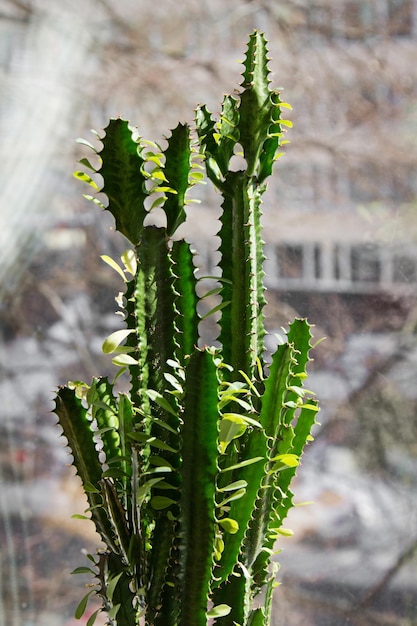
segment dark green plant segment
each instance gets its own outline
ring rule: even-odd
[[[250,37],[239,95],[225,97],[218,121],[202,106],[196,112],[196,133],[179,123],[163,148],[142,138],[125,120],[112,119],[105,130],[99,155],[103,189],[81,171],[75,175],[106,195],[118,229],[132,245],[122,256],[121,265],[104,256],[125,280],[125,295],[120,301],[126,327],[111,334],[102,348],[131,380],[129,394],[115,393],[114,383],[100,377],[88,384],[78,381],[58,390],[55,409],[89,503],[88,512],[107,549],[91,557],[89,570],[98,582],[92,593],[99,594],[110,624],[120,626],[202,626],[213,621],[221,626],[268,626],[275,578],[274,545],[279,536],[288,532],[281,526],[293,502],[290,485],[319,408],[303,387],[310,350],[310,327],[305,320],[295,319],[267,367],[264,362],[264,260],[260,218],[262,195],[283,141],[283,128],[290,123],[280,117],[284,104],[270,86],[265,37],[256,31]],[[203,167],[208,178],[223,195],[219,273],[216,289],[209,291],[220,299],[214,309],[219,313],[220,347],[198,347],[203,296],[198,296],[193,253],[188,243],[175,237],[178,227],[186,220],[189,189],[203,178]],[[147,226],[147,216],[158,206],[166,213],[166,227]],[[242,151],[244,169],[232,171],[231,158]],[[76,616],[84,614],[87,598],[82,599]],[[95,195],[86,197],[104,207]],[[81,163],[92,169],[85,158]]]

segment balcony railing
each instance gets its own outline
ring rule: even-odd
[[[365,243],[355,244],[340,242],[299,242],[266,246],[267,259],[265,266],[268,287],[272,289],[302,291],[316,291],[356,293],[371,293],[384,292],[409,293],[417,290],[417,244],[411,244],[391,246],[384,243]]]

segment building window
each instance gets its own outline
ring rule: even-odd
[[[413,4],[412,0],[388,0],[388,18],[387,31],[390,36],[399,37],[408,37],[412,35],[413,31]]]
[[[396,283],[413,283],[417,282],[417,268],[416,264],[417,260],[416,258],[409,255],[401,254],[395,254],[393,258],[393,281]]]
[[[277,245],[277,254],[279,271],[279,275],[284,278],[299,279],[303,279],[303,249],[302,245],[292,244]]]
[[[344,33],[346,39],[362,39],[374,34],[377,26],[375,7],[373,2],[347,2],[345,3],[343,19]]]
[[[379,255],[379,250],[378,246],[369,244],[371,245],[361,245],[353,246],[351,251],[352,257],[352,280],[355,282],[363,282],[380,283],[381,267]]]
[[[312,35],[316,35],[319,40],[326,40],[331,39],[334,33],[334,23],[335,13],[334,8],[331,3],[323,1],[324,2],[317,2],[307,5],[305,9],[305,24],[309,37]]]

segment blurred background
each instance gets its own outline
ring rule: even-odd
[[[0,626],[76,626],[72,616],[89,578],[69,575],[99,545],[90,523],[70,518],[86,508],[52,411],[54,391],[59,384],[109,372],[109,361],[100,351],[103,338],[117,326],[115,297],[122,287],[115,273],[100,261],[100,254],[119,255],[127,244],[112,229],[112,218],[81,197],[87,191],[71,177],[79,159],[89,153],[75,138],[96,142],[89,128],[102,132],[110,117],[129,118],[145,138],[158,141],[181,121],[192,122],[196,105],[203,102],[217,116],[223,95],[238,88],[248,36],[255,27],[267,34],[274,85],[284,87],[282,98],[292,104],[290,142],[277,166],[264,201],[269,331],[275,334],[295,316],[307,316],[314,327],[314,341],[327,337],[314,351],[308,387],[316,391],[321,402],[320,427],[304,459],[295,487],[295,502],[314,502],[293,510],[288,521],[295,534],[281,541],[279,580],[283,583],[275,593],[273,626],[417,625],[417,342],[417,1],[407,0],[161,0],[157,4],[141,0],[0,0]],[[201,205],[191,205],[188,236],[200,254],[200,266],[209,269],[215,255],[208,234],[218,232],[219,198],[207,187],[199,190]]]

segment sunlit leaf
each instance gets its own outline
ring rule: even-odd
[[[220,492],[224,492],[231,491],[238,489],[245,488],[247,485],[247,481],[243,480],[238,480],[223,487],[217,490]]]
[[[101,255],[101,259],[111,267],[120,275],[124,282],[126,282],[126,277],[124,273],[122,268],[119,266],[117,262],[107,255]]]
[[[250,459],[249,459],[227,467],[221,470],[220,469],[221,473],[225,473],[229,471],[233,471],[260,461],[265,459],[262,457],[255,457]]]
[[[247,424],[261,428],[261,424],[256,420],[248,416],[240,414],[234,413],[224,413],[223,418],[233,421],[237,423]]]
[[[128,249],[121,255],[121,259],[127,271],[133,276],[135,276],[137,271],[137,261],[135,251],[132,249]]]
[[[85,182],[95,189],[98,192],[99,188],[97,184],[93,181],[91,177],[81,171],[77,171],[75,172],[74,173],[74,177],[81,181]]]
[[[298,466],[300,461],[298,456],[294,454],[286,453],[288,454],[282,454],[278,455],[271,459],[271,461],[279,462],[286,466],[291,467],[296,467]]]
[[[116,617],[121,605],[120,604],[116,604],[118,605],[115,605],[109,610],[108,615],[113,621]]]
[[[116,349],[131,333],[136,332],[132,329],[122,329],[114,332],[105,339],[103,343],[102,348],[103,353],[108,354],[114,353]]]
[[[247,428],[247,424],[242,420],[237,420],[227,419],[223,418],[220,422],[219,431],[219,448],[221,453],[224,454],[228,445],[229,445],[232,440],[237,438],[243,435]]]
[[[239,525],[237,521],[233,519],[229,518],[222,518],[218,523],[225,531],[231,534],[235,534],[239,529]]]
[[[220,508],[233,501],[239,499],[244,495],[245,495],[246,489],[240,489],[231,493],[220,503],[218,504],[219,508]],[[238,529],[237,527],[236,531],[236,533]]]
[[[96,148],[89,142],[86,140],[82,138],[77,138],[76,141],[78,143],[86,146],[95,152],[96,152]]]
[[[290,537],[294,535],[294,531],[290,529],[282,527],[276,529],[274,529],[277,534],[280,535],[288,537]]]
[[[152,400],[162,408],[169,412],[170,413],[175,416],[178,414],[175,410],[163,396],[158,392],[154,390],[149,389],[148,391],[147,389],[147,394],[151,400]]]
[[[177,391],[182,392],[183,390],[182,386],[181,385],[178,381],[176,377],[171,374],[167,373],[164,373],[164,377]]]
[[[112,363],[117,366],[124,366],[137,365],[138,363],[137,359],[135,359],[128,354],[121,354],[112,359]]]

